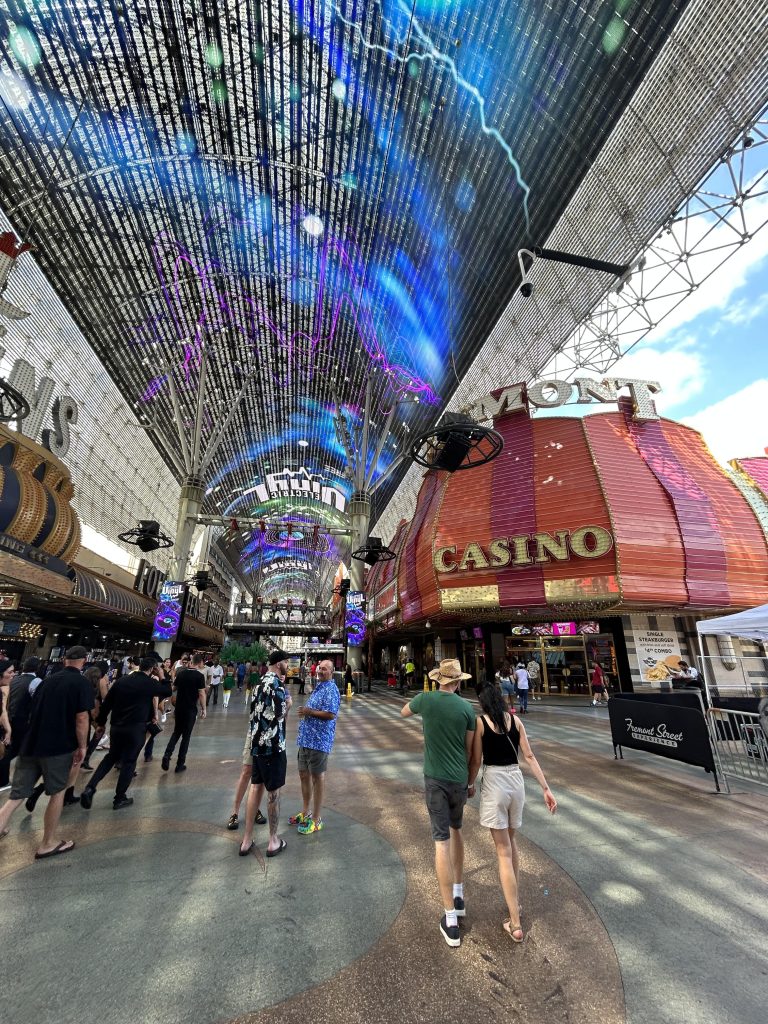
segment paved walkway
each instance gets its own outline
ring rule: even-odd
[[[285,825],[288,850],[278,859],[237,856],[238,835],[224,829],[239,768],[246,717],[237,695],[227,713],[217,707],[195,730],[186,774],[162,773],[158,760],[138,771],[132,808],[114,813],[105,781],[89,813],[77,807],[65,810],[63,833],[78,842],[71,855],[41,863],[31,862],[43,815],[18,811],[0,848],[0,941],[3,954],[2,1018],[18,1024],[234,1024],[377,1021],[394,1016],[402,1023],[484,1020],[495,1022],[569,1021],[573,1024],[762,1024],[768,972],[765,937],[768,933],[768,795],[745,793],[718,797],[705,773],[633,751],[614,762],[606,712],[573,704],[535,704],[525,723],[561,807],[555,819],[547,814],[536,783],[529,780],[522,855],[525,944],[515,948],[500,930],[504,915],[491,840],[477,822],[476,798],[465,815],[467,916],[461,950],[445,947],[438,930],[440,911],[426,814],[420,789],[420,725],[399,719],[400,697],[378,691],[343,703],[330,771],[325,831],[305,839]],[[298,775],[290,770],[282,807],[283,820],[297,807]],[[290,751],[294,748],[295,714],[289,729]]]

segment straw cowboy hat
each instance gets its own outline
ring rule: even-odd
[[[460,663],[458,659],[444,659],[440,662],[439,667],[429,672],[429,678],[438,682],[447,683],[470,679],[472,675],[462,672]]]

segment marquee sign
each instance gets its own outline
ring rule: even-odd
[[[572,403],[579,404],[617,404],[619,400],[619,389],[627,387],[633,402],[633,419],[642,422],[659,419],[652,396],[662,391],[659,382],[624,378],[607,378],[600,382],[585,378],[577,378],[573,380],[546,379],[529,386],[522,382],[497,390],[475,402],[467,412],[477,420],[493,419],[515,412],[531,413],[531,409],[556,408]]]
[[[38,385],[36,378],[36,368],[25,359],[16,359],[8,377],[8,383],[22,394],[29,404],[30,412],[20,423],[20,432],[34,441],[40,441],[53,454],[59,458],[65,457],[71,444],[70,427],[78,423],[78,405],[74,398],[67,394],[53,398],[56,383],[51,377],[43,376]],[[46,413],[49,409],[54,429],[41,429]],[[5,356],[5,348],[0,345],[0,360]]]
[[[501,569],[510,566],[517,567],[556,561],[567,561],[574,557],[586,559],[597,559],[608,553],[612,549],[614,542],[613,534],[597,525],[582,527],[573,531],[559,530],[554,533],[540,532],[493,539],[486,547],[476,541],[470,541],[462,549],[455,545],[434,547],[433,564],[437,573],[461,572],[474,570]]]
[[[253,493],[263,503],[272,498],[288,496],[299,498],[303,497],[312,499],[335,508],[340,512],[344,512],[347,504],[347,497],[341,490],[326,483],[322,475],[309,472],[306,468],[302,467],[296,472],[286,468],[281,472],[267,474],[265,481],[243,492],[242,498]]]

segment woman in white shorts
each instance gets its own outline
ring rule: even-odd
[[[553,815],[557,808],[556,800],[533,753],[523,725],[507,709],[500,691],[494,686],[485,686],[479,691],[478,698],[483,713],[477,720],[469,769],[469,796],[474,795],[474,782],[482,765],[483,769],[480,805],[480,824],[489,828],[496,847],[501,885],[509,915],[503,923],[503,929],[515,943],[522,942],[524,935],[520,922],[520,908],[518,900],[518,880],[519,864],[515,833],[521,826],[525,798],[524,781],[519,765],[519,752],[541,786],[547,808]]]

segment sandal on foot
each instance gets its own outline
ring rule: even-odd
[[[226,827],[229,830],[236,830],[239,826],[239,818],[236,813],[231,815],[227,824]]]
[[[524,934],[522,927],[520,925],[512,927],[510,918],[504,922],[502,927],[505,932],[512,940],[514,942],[518,944],[523,942]]]
[[[266,857],[271,858],[277,856],[283,852],[287,846],[286,840],[281,839],[278,848],[271,850],[266,850]]]
[[[59,855],[68,852],[73,849],[75,845],[74,841],[60,841],[56,847],[49,851],[42,853],[35,853],[35,860],[40,860]]]
[[[255,824],[261,825],[267,823],[267,820],[262,813],[259,809],[255,818]]]
[[[239,856],[244,857],[248,856],[252,851],[255,845],[255,841],[251,841],[251,842],[247,849],[243,850],[242,845],[239,851]]]

